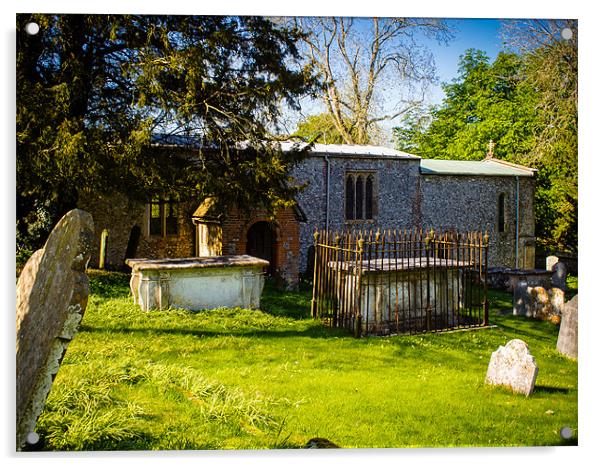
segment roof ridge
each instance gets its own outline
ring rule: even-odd
[[[537,169],[518,164],[514,163],[504,160],[493,157],[494,158],[490,158],[482,160],[482,162],[492,162],[513,167],[518,169],[522,169],[526,171],[534,172],[538,171]]]

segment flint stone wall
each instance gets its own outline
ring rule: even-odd
[[[328,229],[341,230],[348,228],[366,229],[411,228],[419,223],[420,214],[419,171],[419,160],[398,158],[334,156],[330,155],[330,165]],[[298,183],[307,183],[307,187],[297,197],[299,205],[307,217],[307,222],[300,224],[300,265],[303,274],[308,268],[309,251],[314,242],[313,234],[316,229],[327,229],[326,220],[327,199],[326,190],[328,165],[323,156],[313,155],[294,168],[292,175]],[[345,188],[346,174],[354,172],[375,173],[375,194],[374,219],[349,221],[345,220]]]
[[[72,339],[83,316],[88,301],[88,281],[85,271],[90,257],[94,227],[91,215],[81,210],[76,209],[69,212],[60,220],[51,233],[43,249],[36,251],[25,265],[17,283],[16,340],[17,448],[22,446],[28,433],[34,431],[38,416],[41,412],[68,343]]]
[[[422,201],[422,210],[421,227],[439,230],[454,229],[462,231],[486,229],[490,235],[488,263],[489,267],[515,267],[516,241],[516,181],[513,177],[485,176],[422,175],[421,183]],[[519,268],[534,268],[535,261],[534,225],[533,205],[534,184],[532,179],[521,177],[519,181]],[[503,233],[498,230],[498,198],[501,193],[505,194],[505,227]]]
[[[467,231],[487,229],[490,235],[489,267],[515,267],[516,241],[516,181],[514,177],[484,176],[425,175],[420,173],[419,160],[339,157],[330,156],[330,182],[328,228],[333,229],[357,228],[361,229],[418,228]],[[308,269],[309,250],[313,243],[313,231],[326,228],[326,202],[327,164],[323,156],[312,155],[293,170],[294,179],[302,183],[307,181],[308,185],[298,196],[298,202],[308,218],[307,222],[300,225],[301,256],[300,261],[302,273]],[[371,221],[345,221],[345,174],[355,172],[375,172],[377,205],[375,209],[375,219]],[[519,185],[519,268],[533,268],[535,264],[534,221],[533,207],[534,179],[520,177]],[[498,232],[498,198],[501,193],[505,193],[505,227],[503,232]]]

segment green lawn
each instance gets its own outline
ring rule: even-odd
[[[322,437],[346,448],[394,447],[538,445],[562,445],[558,430],[567,425],[577,432],[577,364],[554,351],[558,328],[552,324],[503,314],[511,305],[510,295],[492,292],[492,322],[498,328],[449,333],[355,339],[346,333],[328,329],[308,317],[311,292],[283,293],[268,285],[262,301],[263,311],[228,309],[197,312],[178,310],[142,312],[129,299],[128,277],[124,274],[91,272],[92,295],[79,333],[70,345],[38,425],[46,450],[232,449],[300,448],[311,438]],[[540,369],[535,392],[530,398],[483,384],[491,352],[514,337],[527,341]]]

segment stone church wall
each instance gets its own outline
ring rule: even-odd
[[[416,224],[419,218],[419,194],[416,190],[419,176],[419,159],[403,159],[391,157],[366,157],[330,156],[329,208],[328,225],[330,230],[343,230],[347,228],[369,229],[402,228],[409,228]],[[326,228],[326,188],[328,165],[323,156],[311,156],[293,170],[293,176],[300,183],[308,182],[308,186],[298,196],[298,204],[307,217],[307,223],[300,223],[300,259],[301,273],[307,272],[308,262],[311,258],[310,249],[313,244],[313,234],[315,230]],[[373,220],[345,221],[345,175],[350,172],[374,172],[376,179],[374,195],[376,200]]]
[[[516,181],[515,177],[484,176],[423,175],[421,179],[422,205],[422,216],[420,224],[422,228],[434,228],[440,230],[485,230],[490,234],[489,267],[514,267],[516,250]],[[534,246],[534,225],[533,206],[534,184],[533,179],[519,177],[519,268],[534,268],[534,257],[530,248]],[[504,193],[504,231],[498,231],[498,198]]]

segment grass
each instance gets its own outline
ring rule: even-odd
[[[577,432],[577,364],[554,351],[558,326],[503,313],[512,306],[511,295],[492,291],[492,321],[498,328],[452,333],[355,339],[343,332],[329,329],[309,318],[310,290],[280,292],[268,283],[262,301],[263,310],[225,309],[195,312],[174,309],[144,313],[130,300],[127,275],[91,272],[91,297],[79,332],[70,345],[37,426],[47,450],[263,449],[303,447],[311,438],[322,437],[346,448],[544,445],[576,444],[576,438],[563,442],[558,431],[566,425]],[[491,352],[515,337],[526,341],[540,368],[535,391],[531,397],[516,395],[504,389],[483,384]]]

